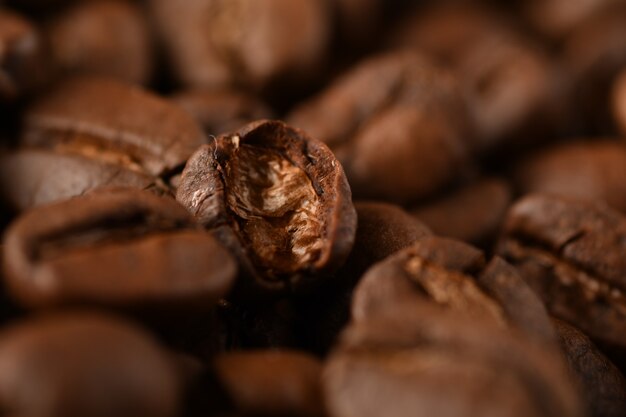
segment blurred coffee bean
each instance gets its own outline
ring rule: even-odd
[[[137,87],[107,78],[91,77],[78,77],[66,81],[36,101],[25,113],[21,144],[77,154],[117,164],[127,168],[153,175],[167,175],[180,169],[197,147],[206,142],[206,138],[201,129],[191,116],[174,104]]]
[[[0,188],[2,192],[2,198],[13,211],[20,212],[39,205],[55,202],[82,195],[92,190],[110,186],[119,186],[150,190],[163,194],[168,193],[165,185],[157,178],[132,168],[79,154],[32,148],[23,148],[0,155]]]
[[[551,314],[575,325],[594,339],[616,348],[623,352],[626,348],[626,303],[623,293],[626,287],[626,217],[600,202],[585,202],[547,195],[531,195],[522,199],[510,209],[504,226],[503,237],[497,248],[498,253],[517,266],[526,281],[543,300]]]
[[[258,91],[297,85],[315,76],[327,51],[330,33],[330,16],[326,2],[317,0],[274,0],[261,2],[253,0],[149,0],[155,20],[177,76],[184,85],[195,87],[220,88],[240,86]]]
[[[394,44],[415,48],[430,53],[448,63],[454,68],[460,83],[466,90],[471,114],[474,119],[479,147],[484,151],[506,146],[511,142],[526,144],[549,133],[559,121],[561,87],[552,62],[540,47],[516,31],[506,18],[487,8],[468,3],[452,3],[435,6],[425,12],[416,14],[407,20],[394,37]]]
[[[616,4],[623,3],[622,0],[524,0],[520,1],[522,10],[526,17],[535,29],[541,33],[552,38],[561,39],[580,25],[597,14]]]
[[[502,179],[488,178],[460,188],[430,202],[414,207],[410,211],[413,215],[428,226],[436,235],[454,238],[479,245],[489,246],[498,231],[507,209],[512,202],[512,190],[508,183]]]
[[[42,37],[35,25],[23,17],[7,9],[1,8],[0,4],[0,102],[14,99],[30,91],[44,82],[48,71],[45,47]]]
[[[17,415],[36,417],[67,417],[71,416],[96,417],[177,417],[180,408],[179,399],[179,382],[169,358],[144,331],[117,319],[91,313],[75,312],[26,320],[3,330],[0,334],[0,407]]]
[[[330,146],[343,164],[355,196],[361,198],[408,202],[428,196],[453,182],[466,171],[471,144],[471,132],[468,127],[464,102],[451,75],[424,57],[410,52],[396,52],[370,58],[361,63],[337,80],[318,96],[300,105],[288,118],[292,124],[303,129]]]
[[[176,201],[137,190],[110,189],[31,210],[19,217],[10,227],[4,240],[5,272],[6,284],[12,295],[26,307],[41,308],[88,303],[94,305],[135,310],[190,311],[205,311],[213,308],[218,299],[224,297],[234,282],[237,270],[235,262],[216,240],[204,231],[198,230],[189,214]]]
[[[252,416],[287,416],[320,417],[325,416],[323,399],[321,393],[321,362],[308,354],[295,351],[269,351],[257,350],[253,351],[225,353],[217,356],[212,363],[218,380],[236,410],[243,415]]]
[[[234,91],[185,90],[173,95],[172,99],[194,117],[208,136],[216,136],[235,130],[254,120],[265,119],[272,117],[272,111],[260,101],[252,96]]]
[[[622,136],[626,136],[626,70],[623,70],[614,82],[612,92],[612,107],[614,118]]]
[[[423,237],[431,235],[429,228],[400,207],[389,203],[379,202],[357,201],[355,205],[358,220],[355,240],[353,248],[345,267],[355,270],[359,277],[368,267],[394,253],[410,245]]]
[[[501,327],[515,326],[527,332],[531,337],[552,344],[554,336],[546,311],[540,301],[513,267],[497,257],[486,263],[484,254],[476,248],[458,241],[436,237],[425,237],[412,245],[376,264],[366,272],[354,291],[352,306],[352,319],[357,322],[369,320],[395,308],[399,304],[413,304],[436,303],[474,319],[489,322]]]
[[[320,277],[335,270],[343,264],[353,245],[356,226],[356,214],[351,201],[350,189],[340,164],[324,144],[281,122],[261,120],[247,125],[236,132],[220,136],[212,143],[202,146],[189,160],[183,172],[176,198],[207,228],[212,230],[238,257],[243,269],[250,279],[240,282],[242,292],[254,293],[257,298],[263,290],[278,291],[301,289],[317,284]]]
[[[613,134],[614,130],[611,114],[610,99],[611,89],[613,81],[622,69],[626,68],[626,6],[597,16],[587,21],[566,38],[563,50],[563,61],[567,75],[572,81],[569,101],[573,107],[571,120],[582,124],[581,128],[587,129],[582,133],[599,134]]]
[[[618,210],[626,213],[626,142],[599,140],[590,142],[576,142],[559,145],[537,152],[519,163],[515,171],[515,178],[518,189],[523,193],[545,193],[581,199],[605,201]]]
[[[587,405],[588,415],[596,417],[617,417],[626,415],[626,380],[620,372],[595,346],[588,337],[574,327],[556,318],[553,323],[560,340],[561,347],[568,362],[570,369],[582,388]]]
[[[134,83],[145,84],[149,81],[152,71],[152,46],[147,22],[141,9],[131,2],[114,0],[100,0],[79,3],[53,19],[47,30],[55,63],[59,68],[67,73],[86,73],[110,76]]]
[[[582,409],[577,392],[569,380],[566,367],[555,349],[536,344],[514,332],[506,332],[482,320],[445,310],[438,306],[398,304],[396,310],[349,326],[344,332],[339,345],[326,363],[323,376],[323,385],[330,417],[414,416],[418,415],[431,416],[583,416]]]

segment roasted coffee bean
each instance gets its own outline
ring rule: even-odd
[[[568,100],[573,106],[572,122],[583,123],[578,129],[593,134],[613,134],[613,129],[610,104],[610,95],[613,80],[626,65],[626,5],[616,10],[611,10],[588,20],[567,37],[563,48],[562,59],[566,72],[565,77],[571,78],[570,95]]]
[[[614,82],[612,93],[612,106],[614,118],[622,134],[626,136],[626,70],[623,70]]]
[[[120,320],[97,314],[76,312],[53,316],[30,319],[3,330],[0,334],[0,407],[11,414],[34,417],[67,417],[71,416],[96,417],[175,417],[179,411],[179,382],[169,358],[144,331]]]
[[[119,186],[150,190],[163,195],[168,192],[166,186],[157,178],[140,171],[80,154],[53,151],[46,149],[24,148],[0,156],[0,188],[2,192],[2,198],[13,211],[20,212],[32,207],[59,201],[84,194],[98,188],[113,186]]]
[[[46,65],[45,46],[41,35],[35,26],[25,18],[6,9],[0,8],[0,101],[12,100],[29,91],[45,80],[47,70]]]
[[[88,303],[126,309],[160,309],[166,311],[201,311],[213,308],[218,299],[226,295],[236,277],[236,263],[210,234],[198,229],[185,209],[172,199],[137,190],[110,189],[28,211],[11,225],[4,240],[5,272],[6,284],[13,296],[25,306],[39,308]]]
[[[557,351],[542,344],[534,344],[531,340],[511,331],[507,332],[484,321],[446,310],[439,306],[398,304],[394,310],[377,317],[351,325],[343,333],[340,344],[327,361],[323,376],[323,386],[329,413],[332,417],[425,416],[583,416],[582,409],[577,392],[568,379],[567,370]]]
[[[203,128],[207,135],[216,136],[233,131],[255,120],[271,118],[272,114],[271,110],[259,100],[251,96],[234,91],[188,90],[175,94],[172,99],[194,117]]]
[[[411,214],[423,222],[437,235],[453,238],[488,247],[498,231],[507,209],[512,201],[512,190],[508,183],[501,179],[489,178],[462,187],[439,198],[410,209]]]
[[[565,0],[530,0],[530,1],[520,1],[525,16],[535,29],[552,38],[561,39],[591,18],[603,10],[621,1],[609,0],[593,0],[579,1],[575,5],[569,1]]]
[[[111,0],[101,0],[80,3],[63,12],[51,22],[47,31],[51,46],[52,54],[56,64],[62,70],[69,73],[87,73],[111,76],[130,82],[144,84],[149,81],[152,69],[151,41],[149,35],[148,24],[139,7],[127,1]]]
[[[511,265],[496,256],[487,264],[481,251],[459,241],[436,237],[424,237],[409,247],[375,265],[365,273],[354,292],[352,307],[352,319],[358,322],[367,321],[395,308],[400,304],[413,304],[436,303],[467,316],[503,327],[516,326],[537,339],[549,343],[553,342],[554,336],[546,311],[541,302]]]
[[[167,175],[181,167],[198,146],[206,142],[206,138],[198,124],[185,112],[177,106],[137,87],[107,78],[89,77],[78,77],[65,82],[35,102],[25,113],[23,132],[21,144],[53,149],[62,152],[74,153],[109,162],[153,175]]]
[[[249,286],[275,291],[307,287],[316,283],[321,275],[333,271],[341,265],[352,248],[356,225],[356,215],[351,200],[350,189],[341,166],[326,146],[281,122],[261,120],[248,125],[236,132],[220,136],[211,144],[202,146],[189,160],[183,172],[176,198],[207,228],[214,229],[216,235],[237,254],[245,271],[252,279],[241,283],[244,291]]]
[[[571,323],[596,340],[621,349],[626,349],[626,302],[622,293],[626,287],[626,217],[600,202],[583,202],[550,195],[532,195],[522,199],[510,209],[504,227],[504,235],[496,251],[518,267],[524,278],[542,299],[551,313],[555,316]]]
[[[451,75],[425,57],[409,52],[396,52],[368,59],[345,74],[320,95],[296,108],[289,118],[292,124],[303,129],[330,146],[337,154],[345,169],[356,197],[379,199],[401,202],[409,202],[429,195],[451,183],[466,171],[471,143],[463,100]]]
[[[573,375],[578,381],[586,400],[589,416],[618,417],[626,415],[626,380],[614,364],[609,361],[584,334],[572,326],[556,318],[553,322],[555,330],[559,337],[562,350],[567,360]]]
[[[358,218],[356,235],[353,249],[345,266],[355,272],[357,279],[368,267],[424,237],[432,234],[428,227],[413,217],[399,206],[382,202],[359,201],[355,203]]]
[[[514,173],[518,189],[523,193],[545,193],[580,199],[605,201],[618,210],[626,212],[626,142],[620,141],[598,140],[590,142],[577,142],[558,145],[540,151],[520,162]]]
[[[316,0],[305,0],[296,2],[289,0],[254,1],[246,0],[149,0],[158,27],[178,78],[186,85],[195,87],[222,88],[239,85],[256,90],[263,90],[275,85],[298,84],[315,75],[326,52],[330,31],[330,20],[325,2]]]
[[[213,362],[214,371],[220,384],[237,411],[244,415],[321,417],[325,416],[321,388],[321,362],[308,354],[292,351],[266,351],[258,350],[254,351],[225,353],[216,357]]]
[[[479,148],[485,151],[508,146],[512,142],[526,144],[535,137],[542,137],[560,122],[560,111],[561,86],[552,62],[539,47],[507,25],[506,19],[491,10],[468,3],[460,4],[442,2],[443,6],[436,4],[429,12],[417,14],[406,22],[401,34],[396,36],[395,44],[427,51],[451,64],[458,74],[460,82],[468,92],[469,109],[474,120]]]

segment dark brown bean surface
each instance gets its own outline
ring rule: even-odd
[[[429,195],[451,183],[466,170],[471,146],[471,132],[468,127],[464,103],[451,74],[436,65],[427,58],[410,52],[396,52],[373,57],[359,64],[334,82],[327,90],[296,108],[289,117],[290,122],[326,143],[336,152],[345,169],[355,196],[362,198],[409,202]]]
[[[496,256],[487,264],[483,253],[470,245],[458,241],[436,237],[424,237],[415,243],[375,265],[366,272],[354,291],[352,306],[352,319],[357,322],[367,321],[395,308],[399,304],[413,304],[436,303],[474,319],[488,322],[501,327],[516,326],[538,340],[552,344],[554,337],[545,308],[513,267]]]
[[[579,142],[563,144],[542,150],[521,161],[515,171],[516,185],[523,194],[530,193],[546,193],[581,199],[605,201],[618,210],[626,212],[626,151],[626,142],[621,141],[597,140],[592,142]]]
[[[237,132],[218,137],[213,144],[201,147],[190,159],[184,170],[176,198],[207,228],[221,228],[223,240],[234,234],[238,242],[230,241],[227,246],[239,245],[239,249],[234,249],[255,279],[255,283],[271,289],[278,290],[310,284],[320,272],[336,269],[345,260],[353,244],[356,225],[356,215],[351,200],[351,193],[341,166],[326,146],[281,122],[271,121],[260,121],[249,124]]]
[[[68,417],[72,416],[95,417],[175,417],[180,410],[179,383],[173,367],[168,358],[155,342],[142,330],[119,320],[91,313],[66,313],[59,315],[27,320],[3,330],[0,334],[0,406],[8,414],[35,417]]]
[[[535,345],[517,334],[504,332],[486,322],[443,310],[439,306],[397,304],[395,311],[350,326],[344,331],[339,346],[329,358],[324,371],[324,387],[330,415],[334,417],[363,417],[387,415],[402,416],[426,415],[449,416],[482,416],[487,415],[510,416],[583,416],[575,388],[568,381],[565,365],[556,351],[543,345]]]
[[[478,147],[485,151],[506,145],[514,137],[525,143],[534,140],[534,136],[548,129],[558,117],[559,80],[555,75],[552,62],[537,45],[517,32],[498,11],[468,3],[463,5],[441,2],[430,9],[420,12],[406,22],[395,37],[396,44],[428,52],[448,62],[457,73],[461,84],[467,90],[470,113],[475,123]]]
[[[23,134],[21,140],[22,144],[81,154],[94,158],[112,162],[153,175],[168,174],[181,166],[197,147],[206,142],[206,138],[198,124],[186,113],[175,105],[140,88],[111,79],[94,77],[78,77],[65,82],[35,102],[25,113]]]
[[[571,78],[571,91],[569,100],[574,107],[574,111],[577,117],[571,117],[572,121],[583,122],[583,128],[605,134],[612,134],[610,99],[612,81],[626,65],[626,7],[622,7],[615,10],[610,10],[587,20],[568,36],[563,47],[562,57],[563,63],[567,72],[566,76]]]
[[[623,293],[626,287],[626,259],[623,254],[626,249],[626,218],[602,203],[583,202],[547,195],[531,195],[516,203],[509,211],[504,228],[504,235],[498,247],[498,252],[518,267],[524,278],[543,300],[552,314],[573,324],[595,339],[625,349],[626,304]]]
[[[217,356],[213,363],[217,378],[236,410],[246,415],[262,415],[320,417],[325,416],[321,388],[321,362],[314,357],[301,352],[291,351],[265,351],[258,350],[252,351],[227,353]]]
[[[26,306],[39,308],[71,304],[92,304],[133,309],[144,307],[189,311],[212,309],[218,299],[226,295],[236,277],[236,265],[225,249],[211,236],[196,228],[189,214],[174,200],[135,190],[112,189],[102,191],[29,211],[12,224],[6,234],[4,246],[6,284],[13,296]]]
[[[314,74],[326,52],[330,29],[326,4],[316,0],[293,1],[289,0],[275,0],[260,2],[241,0],[150,0],[150,4],[158,27],[179,79],[187,86],[215,88],[239,85],[258,90],[273,84],[298,83]]]
[[[432,234],[429,228],[400,207],[389,203],[368,201],[356,201],[355,206],[357,212],[358,222],[354,246],[347,263],[348,267],[355,268],[359,277],[368,267],[394,253],[410,245],[421,238]]]
[[[73,153],[57,152],[46,149],[24,148],[0,156],[0,188],[2,192],[2,199],[13,209],[18,212],[43,204],[55,202],[82,195],[88,192],[99,188],[111,186],[121,186],[152,190],[162,194],[167,192],[165,185],[157,178],[125,166]]]
[[[611,6],[620,2],[613,0],[594,0],[577,2],[575,6],[570,2],[566,0],[531,0],[521,2],[522,8],[528,19],[536,29],[551,37],[562,38],[589,19]]]
[[[37,28],[25,18],[11,11],[0,8],[0,101],[13,99],[26,92],[41,82],[44,78],[45,52],[44,42]]]
[[[626,415],[626,380],[617,368],[597,348],[586,335],[572,326],[555,318],[553,322],[555,330],[559,337],[561,347],[568,362],[570,369],[582,388],[586,401],[589,415],[594,416],[616,417]]]
[[[252,121],[270,118],[272,114],[271,110],[260,101],[252,96],[234,91],[188,90],[184,90],[174,95],[172,99],[194,117],[203,128],[207,135],[217,136],[237,129]]]
[[[424,223],[437,235],[453,238],[476,244],[490,244],[498,231],[507,209],[512,201],[512,191],[510,185],[504,180],[495,178],[482,180],[455,190],[434,201],[410,209],[410,213]]]
[[[623,135],[626,135],[626,71],[622,71],[620,75],[614,83],[612,93],[612,106],[614,117],[619,128]]]
[[[151,41],[147,22],[140,8],[131,2],[115,0],[99,0],[80,3],[62,13],[52,21],[47,30],[53,57],[57,66],[62,70],[69,73],[87,73],[112,76],[130,82],[144,84],[148,82],[152,71]]]

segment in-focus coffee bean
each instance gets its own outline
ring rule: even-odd
[[[278,121],[260,121],[249,124],[236,132],[220,136],[211,144],[202,146],[189,160],[183,172],[176,198],[207,228],[215,229],[215,233],[237,256],[251,280],[240,283],[245,287],[250,285],[272,291],[292,290],[317,284],[320,277],[342,265],[352,248],[356,225],[356,214],[351,199],[350,189],[341,166],[327,147],[304,133]]]

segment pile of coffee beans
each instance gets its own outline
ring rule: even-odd
[[[38,417],[625,417],[626,405],[626,0],[9,0],[0,2],[0,416]]]

